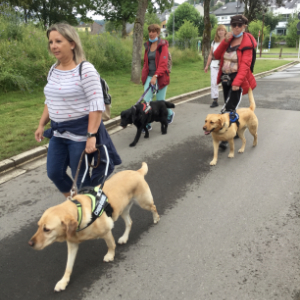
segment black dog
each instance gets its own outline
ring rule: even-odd
[[[150,101],[150,107],[147,107],[146,103],[141,103],[135,105],[129,109],[121,112],[121,121],[120,126],[126,128],[128,124],[134,124],[137,128],[137,132],[133,142],[128,146],[132,147],[136,145],[139,139],[143,129],[145,130],[145,138],[149,138],[149,132],[146,125],[155,121],[161,123],[161,130],[162,134],[167,134],[168,122],[168,112],[167,108],[175,108],[175,105],[173,103],[165,101]]]

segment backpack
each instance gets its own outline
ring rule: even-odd
[[[171,73],[172,65],[172,57],[170,52],[169,51],[168,49],[168,57],[167,68],[169,72],[170,73]],[[159,49],[159,53],[161,54],[162,48],[161,46]]]
[[[251,41],[253,47],[252,50],[252,61],[250,67],[251,72],[253,73],[254,67],[256,60],[256,49],[255,49],[253,41],[250,35],[248,35]],[[242,49],[245,50],[250,49],[248,48],[246,49]]]
[[[101,85],[102,87],[103,95],[105,106],[106,111],[102,113],[102,120],[105,121],[109,120],[110,119],[111,109],[111,95],[107,92],[109,91],[109,87],[106,81],[101,77],[100,78]],[[80,79],[82,79],[82,66],[85,61],[82,61],[79,66],[79,71]]]

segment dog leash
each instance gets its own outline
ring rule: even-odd
[[[150,88],[151,88],[152,93],[153,95],[150,101],[151,101],[153,97],[157,92],[158,91],[157,84],[153,85],[152,86],[150,82],[149,86],[139,99],[135,104],[136,105],[140,103],[143,99],[145,95],[146,95]]]

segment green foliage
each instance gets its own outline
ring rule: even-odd
[[[258,39],[258,34],[260,29],[261,34],[260,36],[260,40],[263,39],[264,41],[264,37],[268,36],[270,31],[268,26],[264,26],[263,31],[263,36],[262,33],[262,21],[256,20],[251,22],[248,27],[249,32],[254,36],[257,41]]]
[[[296,46],[296,42],[299,40],[299,36],[297,34],[297,24],[299,21],[298,19],[294,18],[295,19],[290,19],[287,26],[287,34],[286,38],[287,46],[290,47],[294,47]]]
[[[180,27],[181,27],[185,20],[192,22],[194,25],[198,27],[198,24],[200,20],[200,14],[196,8],[188,3],[183,3],[174,11],[176,12],[171,13],[169,18],[167,22],[167,29],[170,34],[173,30],[173,13],[175,16],[175,31],[178,31]]]
[[[199,36],[203,36],[204,28],[204,18],[201,16],[199,20],[198,27],[198,32]],[[216,16],[212,14],[209,15],[209,16],[212,28],[213,28],[217,25],[218,21]]]
[[[120,33],[122,30],[122,25],[117,22],[112,21],[108,21],[106,22],[105,23],[105,31],[111,33]]]
[[[160,19],[159,18],[156,13],[152,13],[146,12],[145,17],[145,24],[149,25],[148,26],[152,24],[156,24],[160,25],[161,23]]]
[[[269,12],[265,14],[264,21],[265,26],[269,26],[270,31],[273,31],[276,27],[278,23],[281,19],[281,17],[279,14],[278,16],[273,14],[272,12]],[[257,17],[257,19],[261,21],[263,20],[263,16],[261,12]]]
[[[188,44],[188,42],[189,40],[197,37],[198,33],[198,28],[194,26],[192,22],[185,20],[184,21],[184,22],[178,31],[178,35],[179,39],[185,42],[186,48]]]

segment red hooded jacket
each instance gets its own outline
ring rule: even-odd
[[[168,41],[159,38],[156,51],[155,64],[156,62],[156,70],[155,74],[157,75],[157,81],[159,89],[161,89],[168,85],[170,82],[170,78],[169,71],[167,67],[168,61],[168,45],[169,47]],[[144,44],[145,48],[144,61],[144,63],[142,71],[142,82],[144,86],[149,73],[148,57],[148,54],[150,50],[150,43],[149,41]]]
[[[238,70],[237,75],[233,81],[231,86],[238,86],[243,88],[243,94],[247,94],[250,86],[252,90],[257,86],[256,81],[250,69],[251,64],[252,60],[252,50],[254,44],[254,49],[256,48],[257,44],[256,40],[251,34],[244,32],[242,41],[240,45],[237,50],[238,64]],[[220,60],[220,64],[218,76],[217,83],[221,82],[222,69],[224,60],[224,55],[232,40],[231,38],[227,43],[224,39],[220,44],[216,50],[214,51],[214,55],[215,59]]]

